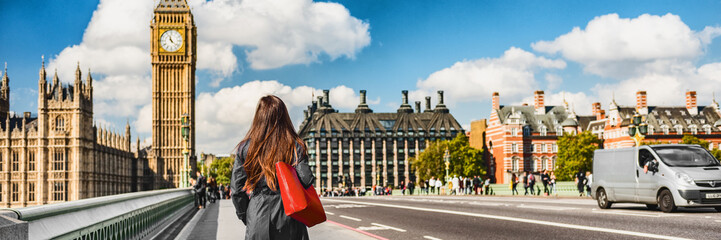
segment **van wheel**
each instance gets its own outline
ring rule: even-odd
[[[666,189],[665,189],[661,191],[661,192],[658,196],[658,197],[657,201],[661,211],[668,213],[675,211],[677,207],[676,206],[672,195],[670,191]]]
[[[606,193],[604,189],[602,188],[598,190],[597,195],[597,200],[599,208],[603,209],[607,209],[611,207],[612,203],[612,202],[609,201]]]
[[[656,204],[646,204],[647,209],[652,210],[656,210],[658,207],[658,205]]]

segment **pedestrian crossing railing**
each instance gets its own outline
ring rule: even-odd
[[[155,235],[161,233],[168,226],[193,208],[193,191],[189,188],[139,192],[93,198],[67,202],[13,209],[0,209],[0,231],[3,227],[3,217],[13,223],[4,225],[13,230],[9,239],[138,239],[151,238]]]

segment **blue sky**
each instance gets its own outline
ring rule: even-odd
[[[331,89],[331,104],[349,112],[357,103],[357,90],[366,89],[375,112],[394,111],[400,103],[400,90],[410,90],[412,102],[438,90],[444,90],[452,113],[467,127],[471,120],[489,117],[490,92],[500,91],[502,104],[516,104],[532,101],[532,90],[545,89],[549,103],[558,104],[565,96],[579,114],[588,114],[592,102],[601,101],[606,108],[613,94],[621,104],[632,105],[635,90],[648,90],[650,104],[680,105],[685,89],[698,90],[700,104],[710,104],[712,92],[721,91],[716,81],[721,81],[721,44],[715,37],[721,34],[721,1],[709,1],[593,1],[332,1],[328,4],[302,0],[266,7],[289,15],[263,16],[246,4],[234,1],[191,1],[200,39],[207,47],[200,47],[196,89],[198,97],[198,147],[200,151],[223,153],[245,134],[259,92],[277,94],[285,98],[296,121],[302,116],[301,110],[320,89]],[[99,124],[119,130],[130,120],[134,135],[146,140],[150,135],[147,119],[143,119],[150,100],[149,83],[149,57],[143,59],[149,37],[149,19],[153,4],[114,0],[92,1],[0,1],[0,62],[7,62],[11,81],[11,111],[37,111],[37,81],[41,55],[45,55],[49,67],[57,67],[61,76],[74,72],[75,63],[79,60],[84,72],[91,68],[101,90],[96,91],[96,118]],[[136,55],[97,54],[111,52],[120,45],[139,49]],[[278,53],[267,50],[278,45],[297,51],[286,59],[278,59]],[[226,22],[214,17],[222,6],[231,10]],[[272,21],[272,27],[258,29],[241,27]],[[104,66],[106,62],[113,65],[127,64],[127,70]],[[297,42],[277,40],[288,36],[296,36]],[[133,24],[123,24],[125,17],[136,19]],[[620,43],[633,49],[627,49],[609,43]],[[230,29],[242,32],[235,34],[226,33]],[[133,89],[117,86],[139,85]],[[68,83],[73,78],[61,77]]]

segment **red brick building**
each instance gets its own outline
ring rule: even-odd
[[[603,123],[603,133],[598,136],[604,140],[604,148],[612,148],[633,147],[634,143],[628,134],[628,127],[634,114],[639,113],[648,125],[648,132],[644,142],[679,143],[684,134],[689,134],[710,142],[709,149],[718,148],[721,143],[721,112],[715,98],[710,106],[697,106],[697,96],[695,91],[687,91],[685,95],[685,105],[675,106],[647,106],[647,91],[637,91],[636,96],[636,106],[631,107],[619,106],[614,100],[610,103],[608,116]]]
[[[544,91],[535,91],[534,96],[534,105],[508,106],[500,105],[500,96],[498,92],[492,94],[492,111],[488,123],[488,127],[486,131],[486,145],[492,155],[488,174],[495,178],[496,183],[509,183],[512,173],[520,174],[525,171],[538,172],[555,167],[556,155],[558,151],[556,141],[565,132],[575,134],[587,128],[592,121],[596,120],[597,116],[577,116],[566,102],[563,106],[546,106],[544,100]]]

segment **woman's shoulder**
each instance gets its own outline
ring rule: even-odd
[[[246,139],[237,144],[236,146],[231,153],[232,156],[235,156],[239,158],[244,158],[245,155],[247,151],[247,149],[249,145],[249,141]]]

